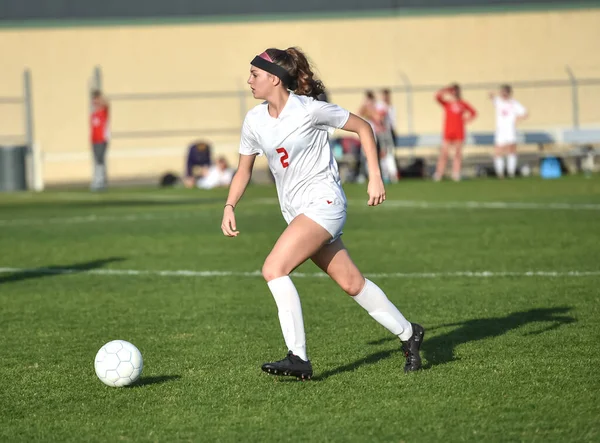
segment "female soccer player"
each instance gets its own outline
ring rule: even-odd
[[[385,199],[385,191],[379,168],[373,131],[367,122],[336,105],[313,99],[324,90],[323,84],[315,78],[305,55],[297,47],[284,50],[269,49],[252,59],[248,82],[255,98],[265,101],[248,112],[242,128],[238,169],[232,181],[226,203],[221,227],[225,236],[234,237],[238,235],[234,211],[250,180],[256,155],[266,155],[270,169],[275,179],[282,215],[288,224],[263,264],[262,273],[276,302],[280,326],[289,352],[283,360],[263,364],[262,370],[270,374],[289,375],[303,379],[312,377],[312,366],[307,356],[302,310],[298,293],[289,275],[293,270],[309,258],[326,273],[379,323],[400,338],[406,359],[405,372],[421,369],[420,347],[424,334],[422,326],[407,321],[376,284],[364,278],[351,259],[340,237],[346,218],[347,203],[336,164],[328,140],[328,128],[338,128],[357,133],[367,157],[369,171],[368,206],[380,205]]]
[[[436,97],[437,101],[445,108],[444,138],[434,177],[435,182],[441,180],[444,173],[450,150],[454,149],[454,154],[452,170],[452,177],[454,181],[459,181],[461,177],[462,155],[462,149],[465,137],[465,125],[474,120],[477,115],[475,109],[468,103],[462,99],[460,87],[457,83],[437,92]]]
[[[504,156],[506,156],[506,167],[509,177],[514,177],[517,169],[517,157],[516,153],[517,135],[516,124],[520,121],[527,118],[528,114],[524,106],[512,97],[512,87],[507,84],[500,86],[500,93],[490,92],[490,98],[492,99],[496,112],[495,150],[494,155],[494,164],[496,176],[501,179],[504,177]]]

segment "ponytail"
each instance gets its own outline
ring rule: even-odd
[[[292,90],[296,95],[303,95],[315,98],[326,91],[322,82],[314,78],[314,74],[307,58],[302,51],[294,47],[290,47],[284,51],[278,49],[272,48],[265,51],[274,63],[284,68],[289,74],[292,80],[289,84],[283,85],[287,88]]]
[[[325,92],[325,87],[321,81],[314,78],[314,74],[310,66],[310,64],[305,54],[295,47],[286,48],[286,53],[291,57],[295,66],[296,74],[296,83],[294,93],[298,95],[304,95],[316,98],[316,97]]]

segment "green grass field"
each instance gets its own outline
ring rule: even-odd
[[[427,330],[423,351],[425,371],[405,376],[399,343],[310,263],[297,270],[295,281],[303,302],[309,352],[316,374],[310,383],[271,377],[259,371],[263,361],[282,358],[286,350],[280,333],[275,304],[258,270],[284,225],[272,187],[251,187],[237,209],[239,238],[224,238],[219,228],[226,191],[120,189],[101,194],[73,191],[0,195],[0,441],[208,441],[241,442],[288,441],[342,442],[517,441],[600,441],[600,180],[569,177],[554,181],[531,179],[504,182],[485,180],[456,183],[404,182],[388,187],[388,201],[379,208],[367,208],[365,186],[348,186],[349,214],[343,239],[360,268],[380,285],[408,318],[424,325]],[[108,388],[95,377],[93,362],[96,351],[112,338],[131,341],[143,352],[145,367],[140,383],[130,388]]]

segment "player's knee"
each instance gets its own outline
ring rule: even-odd
[[[289,271],[287,271],[281,266],[268,259],[264,263],[261,271],[264,279],[268,282],[272,280],[289,274]]]
[[[340,286],[347,294],[351,296],[355,296],[359,294],[363,289],[365,284],[365,280],[363,276],[359,273],[355,274],[357,275],[352,274],[347,276],[343,279],[338,282]]]

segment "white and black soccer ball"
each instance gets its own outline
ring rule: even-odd
[[[99,379],[108,386],[115,387],[121,387],[130,385],[136,381],[141,375],[143,367],[143,361],[141,353],[136,346],[129,342],[122,340],[113,340],[102,346],[96,355],[94,364],[96,373]]]

